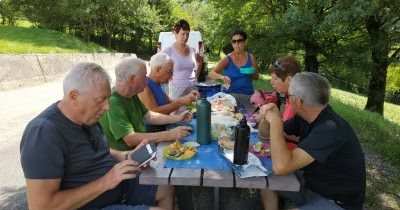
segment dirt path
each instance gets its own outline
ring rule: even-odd
[[[62,97],[62,86],[61,81],[58,80],[38,86],[17,89],[0,92],[1,103],[0,104],[0,156],[1,154],[0,163],[0,209],[26,209],[25,192],[25,182],[20,164],[20,158],[19,145],[23,130],[28,122],[48,106]]]

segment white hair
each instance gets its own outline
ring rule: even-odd
[[[305,105],[312,107],[319,105],[326,105],[329,103],[330,95],[330,85],[328,80],[324,77],[317,73],[309,72],[302,72],[294,75],[291,81],[288,92],[291,95],[300,97]]]
[[[64,96],[68,95],[71,90],[76,90],[81,93],[90,90],[95,87],[96,83],[101,82],[101,83],[110,85],[111,79],[107,72],[99,65],[95,63],[85,62],[81,62],[74,66],[69,72],[66,76],[63,81],[63,86]]]
[[[174,64],[174,62],[170,56],[165,53],[161,52],[159,52],[151,57],[149,64],[150,64],[150,69],[152,70],[158,68],[156,67],[161,67],[167,64]]]
[[[138,58],[124,58],[115,68],[116,81],[118,82],[121,81],[127,81],[128,77],[132,75],[138,75],[142,70],[146,71],[146,63],[142,60]]]

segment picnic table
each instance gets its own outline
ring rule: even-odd
[[[194,186],[192,187],[209,188],[204,190],[212,190],[214,193],[214,209],[219,209],[219,189],[231,191],[233,190],[240,191],[240,189],[259,189],[268,188],[272,190],[285,191],[299,191],[300,187],[299,181],[295,175],[291,174],[284,176],[278,176],[271,174],[267,176],[243,178],[240,178],[236,175],[234,170],[221,170],[202,168],[196,168],[174,167],[173,168],[165,167],[168,160],[163,155],[164,148],[170,144],[170,142],[161,142],[157,148],[157,160],[150,163],[150,167],[143,170],[139,178],[140,184],[155,185]],[[195,131],[189,136],[184,139],[191,139],[195,138]],[[192,120],[192,126],[196,129],[196,122]]]

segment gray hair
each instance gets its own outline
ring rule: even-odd
[[[95,87],[96,83],[99,82],[110,85],[111,79],[107,72],[99,65],[95,63],[85,62],[81,62],[74,66],[69,72],[66,76],[63,81],[63,86],[64,96],[68,95],[71,90],[76,90],[82,93],[90,90]]]
[[[291,95],[300,97],[305,105],[312,107],[320,105],[326,105],[329,103],[330,95],[330,89],[331,87],[329,81],[324,77],[319,74],[311,72],[303,72],[295,74],[291,81],[288,92]]]
[[[137,75],[141,72],[143,67],[146,71],[146,63],[142,60],[138,58],[124,58],[115,68],[116,81],[127,81],[128,77],[132,75]]]
[[[149,62],[151,70],[158,68],[156,67],[161,67],[167,64],[174,64],[174,62],[170,56],[165,53],[161,52],[159,52],[151,57],[150,62]]]

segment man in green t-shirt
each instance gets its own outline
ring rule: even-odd
[[[161,125],[180,122],[190,122],[192,119],[192,113],[188,111],[182,113],[178,115],[166,115],[148,110],[142,103],[136,95],[144,90],[146,83],[146,65],[143,60],[136,58],[125,58],[115,67],[116,83],[112,91],[110,99],[110,110],[104,114],[100,120],[102,128],[107,137],[110,148],[117,150],[123,151],[132,149],[144,139],[157,142],[174,140],[183,138],[190,134],[191,127],[185,126],[180,126],[170,130],[166,131],[151,133],[146,133],[146,128],[144,124],[144,120],[155,125]]]

